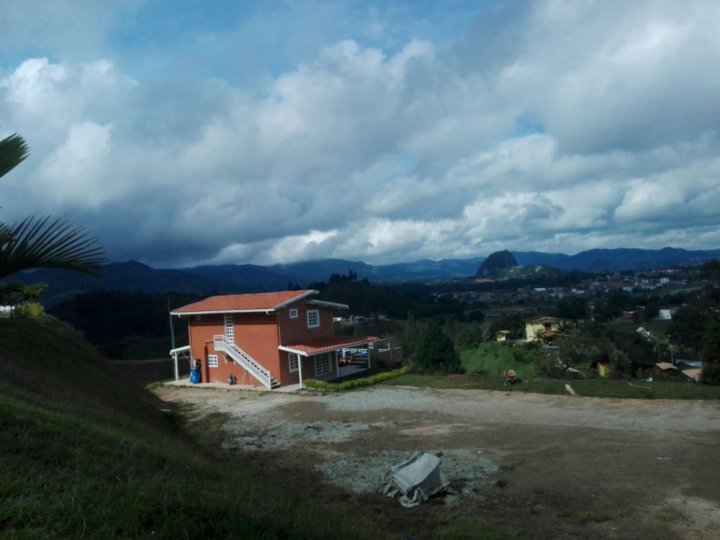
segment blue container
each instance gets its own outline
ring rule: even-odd
[[[192,368],[190,372],[190,382],[193,384],[197,384],[201,382],[201,372],[199,368]]]

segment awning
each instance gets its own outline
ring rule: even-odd
[[[364,346],[377,341],[378,337],[369,336],[359,337],[332,335],[306,339],[301,342],[287,345],[280,345],[278,349],[304,356],[311,356],[328,352],[344,348],[351,348]]]
[[[702,369],[698,368],[693,368],[691,369],[687,369],[682,371],[682,373],[690,379],[696,382],[700,382],[701,375],[702,373]]]
[[[664,362],[659,362],[654,365],[658,368],[663,371],[669,371],[673,370],[677,371],[678,369],[676,366],[670,363]]]

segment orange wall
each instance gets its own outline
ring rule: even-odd
[[[334,328],[332,319],[333,315],[333,309],[307,305],[302,302],[297,302],[283,309],[278,312],[278,319],[280,326],[280,342],[284,345],[289,345],[300,342],[309,337],[314,337],[334,335]],[[316,328],[307,328],[307,310],[318,309],[320,318],[320,326]],[[298,319],[291,319],[289,315],[291,307],[298,309]]]

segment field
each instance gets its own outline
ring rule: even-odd
[[[715,466],[720,446],[720,404],[716,401],[653,400],[588,398],[503,391],[423,388],[385,385],[341,394],[293,394],[169,387],[159,389],[161,398],[186,405],[197,431],[204,432],[206,415],[210,415],[210,426],[221,427],[219,442],[233,459],[248,460],[262,469],[267,482],[290,490],[304,485],[315,505],[354,514],[359,511],[388,538],[716,538],[720,532],[720,470]],[[414,451],[443,452],[443,465],[455,493],[410,510],[379,494],[379,474]]]

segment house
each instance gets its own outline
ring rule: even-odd
[[[333,316],[337,310],[348,310],[347,305],[324,301],[314,298],[319,292],[314,290],[288,291],[214,296],[172,311],[170,315],[184,318],[188,324],[189,346],[171,350],[176,366],[179,357],[186,355],[194,362],[199,363],[201,380],[205,382],[227,383],[231,380],[239,383],[272,389],[282,385],[301,385],[305,378],[326,379],[337,378],[339,370],[339,349],[365,347],[375,341],[376,337],[356,337],[334,335]]]
[[[541,341],[544,343],[552,343],[554,339],[560,335],[561,331],[561,327],[565,321],[561,319],[553,317],[543,316],[530,321],[526,322],[526,342],[533,342]]]

